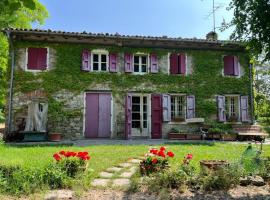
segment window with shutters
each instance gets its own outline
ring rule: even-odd
[[[186,73],[186,63],[187,57],[185,53],[181,53],[177,54],[175,53],[171,53],[170,56],[170,74],[181,74],[185,75]]]
[[[227,121],[236,122],[234,121],[239,121],[240,117],[239,119],[240,106],[239,101],[239,96],[233,96],[229,95],[231,96],[225,96],[226,115],[226,116]]]
[[[108,59],[109,54],[108,51],[102,50],[93,50],[92,53],[92,63],[91,61],[92,65],[92,70],[95,71],[108,71],[108,63],[109,57]]]
[[[172,96],[171,94],[171,121],[178,122],[185,121],[186,111],[186,95],[178,95]]]
[[[144,74],[148,72],[148,63],[149,63],[148,59],[148,55],[138,55],[140,54],[136,55],[135,53],[134,58],[134,74]]]
[[[43,71],[48,69],[48,61],[49,49],[47,48],[33,48],[31,47],[26,49],[26,65],[25,70],[28,71]]]
[[[229,55],[227,55],[223,57],[223,61],[224,65],[223,74],[226,76],[238,76],[236,77],[240,76],[240,66],[239,61],[237,56]]]

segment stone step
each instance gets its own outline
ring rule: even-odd
[[[108,185],[110,181],[110,179],[106,179],[98,178],[99,179],[94,179],[91,183],[92,186],[96,186],[103,187],[109,186]]]

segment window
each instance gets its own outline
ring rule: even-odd
[[[108,69],[108,53],[106,51],[102,51],[98,52],[99,51],[93,51],[92,62],[93,63],[92,66],[93,71],[107,71]]]
[[[226,96],[225,100],[226,110],[226,117],[227,121],[238,121],[239,119],[239,97],[237,96]]]
[[[143,73],[147,73],[148,60],[146,59],[149,58],[145,55],[134,55],[134,73],[143,74]]]
[[[145,96],[132,96],[132,128],[147,128],[147,97]]]
[[[46,48],[28,48],[27,51],[26,62],[26,70],[29,71],[39,71],[46,70],[48,66],[48,59],[47,55],[48,49]]]
[[[178,54],[172,53],[170,56],[170,74],[186,74],[186,54],[180,53],[182,54]]]
[[[230,56],[224,56],[223,60],[224,62],[224,75],[229,76],[239,76],[240,74],[240,67],[238,59],[238,57],[229,55]]]
[[[186,96],[184,95],[180,96],[171,96],[171,121],[180,122],[185,120],[186,108]]]

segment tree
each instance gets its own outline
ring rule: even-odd
[[[227,24],[223,24],[223,28],[235,27],[235,28],[231,36],[231,39],[243,41],[247,43],[247,47],[249,48],[251,53],[256,57],[264,52],[263,59],[266,60],[270,60],[270,0],[231,0],[230,4],[228,9],[234,9],[234,16],[231,22]]]
[[[0,0],[0,29],[11,27],[16,28],[31,28],[32,23],[43,24],[45,19],[48,17],[48,12],[44,6],[37,0]],[[7,39],[4,34],[0,32],[0,47],[1,45],[0,52],[0,122],[3,117],[1,117],[2,113],[2,109],[4,108],[7,83],[7,74],[8,52],[8,43]]]

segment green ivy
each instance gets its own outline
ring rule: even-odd
[[[15,71],[15,77],[14,88],[15,92],[29,92],[42,87],[49,96],[49,115],[56,117],[73,117],[72,113],[68,113],[63,110],[63,105],[55,101],[51,96],[58,91],[64,89],[78,94],[88,89],[90,84],[108,84],[111,88],[113,94],[123,94],[135,87],[139,87],[143,83],[148,86],[138,92],[153,93],[183,93],[196,95],[196,112],[199,117],[208,117],[216,113],[216,102],[212,100],[213,95],[222,94],[235,94],[248,95],[250,92],[250,83],[248,75],[249,58],[247,52],[228,52],[204,50],[190,50],[184,51],[192,56],[193,67],[193,71],[192,75],[186,76],[171,75],[159,73],[158,74],[136,75],[122,73],[94,72],[89,73],[81,71],[81,53],[83,49],[105,48],[109,51],[120,52],[156,52],[159,56],[167,54],[170,51],[166,49],[147,49],[116,47],[110,47],[94,46],[83,44],[69,44],[47,43],[25,42],[17,42],[15,47],[49,47],[55,49],[57,53],[57,60],[54,69],[34,75],[33,73],[22,71]],[[240,78],[232,77],[223,77],[220,73],[223,67],[222,55],[233,54],[239,56],[241,65],[245,70],[245,75]],[[79,111],[73,111],[77,116],[83,114]]]

